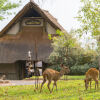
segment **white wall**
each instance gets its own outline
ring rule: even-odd
[[[19,32],[20,24],[19,22],[17,23],[13,26],[12,26],[10,30],[9,28],[9,32],[8,30],[7,34],[11,34],[14,35],[18,33]]]
[[[49,35],[50,34],[55,34],[56,33],[56,29],[52,27],[48,22],[46,28],[46,29]]]

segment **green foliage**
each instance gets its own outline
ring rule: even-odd
[[[87,63],[89,64],[94,61],[95,57],[96,59],[97,53],[95,51],[91,50],[85,50],[82,48],[80,46],[75,38],[73,38],[73,36],[66,33],[63,33],[58,30],[57,33],[57,34],[61,34],[55,37],[52,37],[50,34],[50,39],[52,39],[53,43],[52,42],[53,52],[50,54],[49,59],[50,63],[54,64],[55,65],[60,65],[62,63],[70,67],[76,65],[83,65]]]
[[[100,35],[100,30],[97,29],[100,28],[100,0],[81,0],[81,1],[83,5],[79,11],[78,14],[78,18],[77,16],[78,20],[79,21],[80,21],[82,26],[81,27],[82,33],[91,32],[93,36]]]
[[[71,72],[69,73],[72,75],[84,75],[89,68],[90,68],[88,64],[84,64],[86,65],[81,65],[73,66],[70,68]]]
[[[70,68],[71,73],[70,71],[70,75],[84,75],[87,71],[89,68],[97,68],[98,69],[97,63],[92,63],[90,64],[79,65],[73,66]]]
[[[57,34],[60,36],[64,35],[64,33],[59,30],[57,30],[56,33]]]
[[[66,65],[74,65],[72,64],[76,62],[74,61],[78,58],[74,56],[80,54],[78,53],[80,49],[77,49],[79,47],[80,48],[80,46],[77,42],[75,38],[74,38],[70,35],[67,33],[60,32],[58,29],[57,32],[58,36],[54,37],[52,37],[53,44],[52,42],[53,51],[50,56],[49,59],[50,63],[54,64],[58,64],[58,65],[62,63],[64,63]]]
[[[51,34],[48,34],[48,39],[51,40],[52,39]]]
[[[84,75],[88,69],[93,67],[99,69],[98,62],[98,58],[99,56],[92,52],[89,52],[87,53],[83,56],[81,55],[78,61],[78,63],[70,68],[71,72],[69,73],[72,75]]]
[[[99,54],[96,58],[95,56],[95,60],[94,58],[91,63],[89,63],[90,68],[91,67],[94,67],[98,69],[99,69],[99,63],[98,62],[99,58]]]
[[[75,74],[79,75],[83,74],[81,75],[85,74],[85,73],[90,67],[94,67],[98,68],[98,62],[97,58],[98,56],[97,52],[93,50],[89,50],[85,49],[85,50],[82,48],[80,46],[77,42],[75,38],[73,38],[73,36],[66,33],[63,33],[58,30],[57,32],[58,36],[54,37],[51,36],[51,40],[54,42],[52,42],[53,52],[50,54],[49,59],[50,63],[52,63],[52,66],[50,66],[51,68],[59,71],[60,69],[59,65],[62,63],[67,66],[70,67],[71,73],[69,74]]]
[[[21,2],[22,1],[18,0],[18,3],[14,3],[13,1],[13,3],[8,0],[0,0],[0,20],[1,20],[5,18],[5,14],[9,15],[10,14],[12,13],[7,10],[10,10],[14,8],[18,7]]]
[[[5,11],[10,9],[15,8],[19,6],[19,4],[17,4],[13,3],[13,4],[10,2],[6,4],[6,5],[2,7],[2,11]]]
[[[98,42],[97,45],[98,43],[98,48],[100,48],[100,46],[99,42],[100,42],[100,0],[81,0],[82,6],[78,13],[77,19],[80,23],[81,25],[79,26],[82,26],[78,29],[77,30],[76,32],[79,33],[79,36],[83,36],[81,35],[86,34],[91,33],[91,34],[93,37],[94,38],[98,40],[97,41]],[[97,38],[99,38],[99,39],[97,39]]]
[[[77,64],[79,65],[83,65],[87,63],[89,64],[95,61],[97,56],[99,55],[94,51],[92,50],[85,50],[84,53],[83,52],[80,56],[79,54],[78,63]]]

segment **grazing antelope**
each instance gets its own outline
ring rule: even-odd
[[[70,72],[69,68],[65,66],[62,64],[61,65],[61,71],[59,72],[55,70],[48,68],[43,72],[43,82],[42,83],[40,93],[42,90],[42,88],[44,84],[46,81],[47,79],[48,81],[48,85],[47,86],[50,92],[50,94],[53,90],[54,86],[56,86],[56,91],[57,89],[57,84],[56,83],[60,78],[61,77],[66,73],[69,73]],[[54,82],[53,87],[51,92],[50,87],[50,86],[52,79]]]
[[[89,83],[90,81],[90,88],[91,90],[91,86],[92,78],[95,82],[95,90],[97,86],[98,89],[98,84],[99,74],[99,70],[98,70],[95,68],[90,68],[86,73],[86,77],[84,81],[85,83],[85,87],[87,91]]]

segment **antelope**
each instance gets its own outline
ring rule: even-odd
[[[32,77],[33,73],[34,75],[34,70],[32,64],[30,62],[28,67],[27,65],[27,69],[28,73],[27,73],[29,77]]]
[[[95,82],[95,90],[97,86],[98,89],[98,84],[99,74],[99,70],[98,70],[95,68],[90,68],[86,73],[86,77],[84,81],[85,83],[85,87],[87,91],[89,83],[90,81],[90,88],[91,90],[91,86],[92,78]]]
[[[7,75],[2,75],[0,78],[0,80],[5,80],[6,76]]]
[[[69,73],[70,72],[69,68],[65,66],[62,64],[61,65],[61,71],[59,72],[55,70],[48,68],[43,72],[43,80],[40,91],[41,93],[42,89],[42,88],[44,84],[46,81],[47,79],[48,81],[48,85],[47,86],[50,92],[50,94],[53,90],[54,86],[56,86],[56,92],[57,90],[57,84],[56,83],[60,78],[61,77],[66,73]],[[54,81],[52,91],[50,90],[50,86],[52,79]]]

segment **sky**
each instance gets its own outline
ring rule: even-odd
[[[77,15],[77,13],[80,7],[80,0],[45,0],[44,4],[42,5],[41,1],[40,3],[36,2],[39,0],[34,0],[35,2],[39,4],[41,8],[49,11],[58,21],[64,28],[65,30],[69,32],[72,28],[76,28],[79,27],[79,23],[77,21],[74,17],[78,16]],[[14,13],[13,15],[9,15],[9,17],[2,21],[0,21],[0,31],[6,26],[4,25],[8,25],[7,24],[15,15]],[[16,15],[26,3],[30,1],[31,0],[21,0],[23,1],[22,6],[19,7],[13,10],[12,9],[13,13],[16,9]],[[13,0],[9,0],[12,1],[13,1]],[[15,0],[16,1],[18,0]]]
[[[80,1],[81,0],[55,0],[55,3],[54,1],[52,5],[51,3],[49,4],[53,6],[51,7],[49,7],[46,3],[44,8],[46,9],[47,8],[52,15],[56,18],[57,18],[58,22],[69,32],[72,28],[78,28],[79,27],[79,23],[75,17],[77,16],[77,13],[79,9],[81,4]]]

